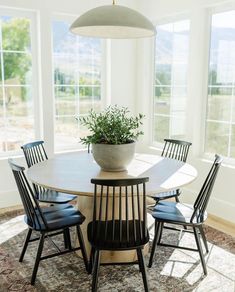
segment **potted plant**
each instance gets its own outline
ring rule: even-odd
[[[79,117],[79,122],[89,129],[90,133],[87,137],[81,138],[81,143],[92,146],[93,155],[95,160],[101,167],[104,171],[121,171],[126,170],[126,166],[130,163],[134,156],[135,148],[135,143],[138,137],[144,133],[138,128],[142,125],[142,121],[144,117],[141,113],[136,116],[130,116],[129,110],[125,107],[119,107],[115,105],[108,107],[100,113],[90,110],[89,115],[85,117]]]

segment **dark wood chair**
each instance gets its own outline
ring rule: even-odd
[[[190,146],[193,144],[190,142],[180,140],[168,139],[164,139],[165,142],[163,150],[161,156],[173,159],[180,160],[178,161],[186,162]]]
[[[90,181],[95,184],[94,191],[93,221],[88,224],[88,239],[92,247],[90,259],[90,273],[93,267],[92,291],[97,291],[98,274],[100,263],[100,253],[104,250],[118,251],[131,250],[136,250],[137,252],[138,261],[127,264],[139,264],[139,268],[142,274],[145,291],[149,291],[145,265],[144,258],[142,251],[143,247],[149,240],[146,217],[146,196],[145,185],[149,178],[138,178],[136,179],[111,180],[93,179]],[[119,263],[111,263],[114,264],[121,264]]]
[[[164,139],[165,143],[162,151],[161,156],[177,160],[184,162],[186,162],[190,146],[193,144],[190,142],[180,140],[168,139]],[[178,189],[167,192],[164,192],[150,196],[155,200],[155,206],[159,201],[175,197],[176,202],[179,202],[178,196],[180,195],[180,191],[181,190]]]
[[[222,161],[220,156],[216,155],[214,162],[198,195],[193,205],[184,204],[182,203],[162,201],[156,205],[152,213],[152,215],[155,220],[155,234],[152,247],[149,263],[150,268],[152,264],[155,251],[157,245],[161,246],[165,246],[179,248],[199,252],[200,257],[203,269],[205,275],[207,274],[207,270],[202,248],[200,240],[200,236],[201,236],[205,246],[206,251],[208,254],[208,248],[206,238],[203,229],[203,224],[207,217],[206,209],[210,198],[217,174]],[[196,241],[197,249],[193,249],[188,247],[177,246],[169,244],[162,243],[161,241],[164,223],[169,223],[175,225],[187,226],[192,230],[183,230],[183,232],[193,232]],[[179,231],[180,230],[176,228],[168,227],[164,226],[165,229],[171,229]]]
[[[53,204],[62,204],[67,203],[75,199],[76,199],[76,195],[73,195],[64,193],[56,192],[57,191],[47,189],[35,184],[33,184],[33,188],[34,188],[37,199],[41,202],[43,202]],[[36,164],[48,159],[44,146],[44,141],[35,141],[21,146],[22,149],[26,160],[27,165],[29,168],[35,164]]]
[[[62,255],[71,252],[73,252],[80,249],[82,253],[85,266],[88,272],[88,260],[80,227],[80,225],[84,222],[85,218],[81,213],[69,204],[62,209],[56,206],[41,208],[27,179],[24,173],[24,167],[18,166],[9,158],[9,164],[12,170],[18,189],[24,208],[26,216],[23,218],[28,226],[28,230],[23,248],[20,256],[19,261],[22,262],[29,243],[39,240],[38,249],[31,279],[31,284],[34,285],[40,261],[51,258],[58,255]],[[56,245],[52,239],[53,236],[59,235],[60,234],[66,234],[67,248],[62,250]],[[46,238],[50,241],[57,250],[57,252],[44,256],[42,256],[43,245]],[[75,248],[71,246],[70,231],[70,227],[76,226],[77,233],[80,246]],[[38,233],[40,235],[35,238],[31,238],[32,232]]]

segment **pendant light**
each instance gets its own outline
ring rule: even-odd
[[[108,5],[102,6],[92,9],[88,11],[82,15],[71,25],[70,30],[72,33],[84,36],[103,38],[119,39],[141,38],[154,36],[156,34],[156,30],[154,26],[145,16],[134,10],[124,6],[116,5],[115,0],[113,0],[113,5]]]

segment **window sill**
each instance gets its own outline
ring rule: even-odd
[[[0,154],[0,161],[4,161],[9,159],[10,158],[16,159],[18,158],[22,158],[24,157],[23,154],[17,151],[17,152],[8,153],[4,154]]]
[[[88,150],[86,149],[88,148],[79,148],[79,147],[76,149],[68,149],[60,150],[55,152],[54,155],[59,155],[69,153],[67,154],[72,153]]]
[[[192,159],[196,159],[204,163],[212,164],[215,158],[215,157],[213,154],[205,153],[199,156],[191,156]],[[224,157],[221,155],[223,158],[223,161],[222,166],[226,168],[235,169],[235,159],[233,158]],[[159,152],[161,153],[163,148],[163,144],[151,144],[153,145],[149,145],[147,149],[150,151],[154,151],[159,153]]]

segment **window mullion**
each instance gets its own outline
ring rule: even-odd
[[[5,87],[5,79],[4,70],[3,49],[3,45],[2,28],[2,20],[0,20],[0,43],[1,67],[2,83],[2,87],[3,105],[3,113],[4,129],[3,134],[4,138],[5,152],[9,151],[8,150],[8,145],[7,140],[8,142],[8,137],[7,132],[8,134],[7,127],[7,117],[6,104]]]

